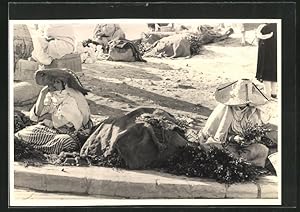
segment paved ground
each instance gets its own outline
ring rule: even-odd
[[[33,206],[31,205],[38,206],[62,206],[69,205],[73,206],[75,205],[79,206],[98,205],[114,204],[125,198],[115,197],[110,197],[102,195],[94,195],[74,194],[70,193],[52,192],[43,192],[35,190],[24,188],[15,188],[13,190],[14,206]]]
[[[14,191],[14,197],[19,200],[25,201],[30,200],[36,200],[34,201],[43,200],[73,200],[100,199],[117,199],[115,198],[102,195],[98,195],[94,196],[90,195],[79,195],[67,193],[63,193],[57,192],[53,193],[49,192],[44,192],[33,190],[22,188],[15,188]]]

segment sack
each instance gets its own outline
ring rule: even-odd
[[[147,62],[141,56],[141,55],[137,48],[132,42],[125,40],[114,40],[109,42],[109,50],[108,54],[109,54],[108,60],[115,61],[119,61],[132,62],[136,61]]]
[[[187,57],[191,55],[190,47],[190,43],[189,42],[186,38],[186,33],[182,33],[184,34],[176,34],[166,37],[164,37],[158,40],[150,46],[145,53],[144,56],[151,57],[170,57],[174,58],[179,57]]]
[[[117,151],[119,156],[124,160],[127,168],[134,169],[149,167],[167,160],[179,147],[186,145],[188,141],[186,140],[183,132],[180,128],[175,118],[164,110],[152,108],[139,108],[123,116],[108,119],[102,122],[92,135],[90,136],[81,149],[80,155],[83,157],[88,156],[92,157],[97,156],[109,157]]]

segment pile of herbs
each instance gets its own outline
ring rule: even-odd
[[[21,130],[27,126],[29,126],[33,124],[33,122],[23,113],[21,111],[15,110],[14,113],[14,133],[19,131],[20,130]]]
[[[16,138],[14,138],[14,160],[17,161],[24,162],[26,166],[28,165],[39,166],[45,163],[47,163],[47,159],[44,154],[40,151],[36,149],[31,145],[30,144],[26,144],[18,139]]]
[[[176,175],[184,175],[190,177],[203,177],[207,178],[214,179],[218,182],[223,183],[229,184],[245,182],[254,181],[262,174],[267,174],[267,171],[262,168],[256,167],[241,158],[236,158],[229,152],[225,149],[212,146],[205,147],[199,144],[192,143],[184,147],[178,149],[176,153],[167,161],[163,164],[160,165],[160,168],[166,172]]]
[[[156,128],[164,130],[175,130],[184,134],[185,132],[188,128],[188,123],[186,120],[178,118],[176,118],[169,114],[169,117],[163,116],[162,115],[150,114],[144,113],[146,114],[140,115],[142,116],[137,117],[136,121],[138,122],[142,122],[150,124],[153,128]]]
[[[267,137],[267,133],[271,131],[270,130],[266,125],[260,124],[262,125],[255,123],[257,124],[252,124],[251,122],[247,122],[245,126],[243,128],[242,126],[242,131],[240,136],[244,139],[242,140],[237,142],[235,141],[231,141],[239,145],[241,148],[246,147],[252,144],[259,143],[264,145],[268,147],[272,147],[276,145],[276,144],[272,142],[272,140]]]
[[[268,171],[262,168],[254,166],[241,158],[236,158],[229,152],[227,150],[215,147],[208,147],[204,148],[199,144],[192,143],[178,149],[176,153],[166,161],[158,165],[148,167],[148,169],[157,169],[164,172],[176,175],[184,175],[188,177],[202,177],[214,179],[218,182],[229,184],[253,181],[257,180],[257,177],[263,174],[268,174]],[[90,158],[92,166],[93,165],[108,167],[122,168],[126,169],[127,168],[123,159],[119,155],[115,150],[112,154],[106,157],[103,156]]]
[[[186,146],[178,148],[174,155],[167,160],[159,164],[147,168],[152,169],[158,169],[164,172],[176,175],[184,175],[188,177],[203,177],[213,179],[221,183],[231,184],[244,182],[255,181],[257,177],[263,174],[268,174],[268,170],[253,166],[248,162],[241,158],[236,158],[229,152],[225,148],[196,143],[194,142],[188,142]],[[74,164],[71,162],[70,164],[80,166],[80,162],[84,161],[85,164],[97,166],[120,168],[128,168],[118,152],[115,149],[110,155],[106,156],[102,155],[92,156],[88,156],[81,159],[78,153],[69,154],[70,159],[74,156]],[[183,121],[172,122],[170,119],[158,118],[151,116],[144,116],[138,120],[141,121],[145,121],[155,127],[159,127],[169,131],[171,129],[176,130],[180,129],[182,132],[186,132],[186,123]],[[50,160],[51,158],[45,156],[30,146],[15,141],[15,160],[20,160],[26,158],[36,158],[42,161],[48,160],[48,162],[53,164],[54,160]],[[63,161],[68,158],[68,154],[60,154],[55,160],[56,165],[63,165]],[[253,127],[248,129],[253,133]],[[251,133],[247,134],[250,136]]]

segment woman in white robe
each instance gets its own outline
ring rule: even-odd
[[[244,79],[219,87],[215,94],[216,100],[220,103],[214,110],[208,119],[205,126],[200,133],[201,142],[204,143],[219,146],[223,146],[226,148],[236,156],[241,157],[245,159],[254,165],[264,167],[269,150],[265,145],[257,142],[251,144],[243,147],[238,144],[244,141],[244,131],[246,127],[267,124],[268,116],[263,111],[259,109],[259,106],[265,104],[268,100],[265,96],[264,92],[255,85],[251,80]]]
[[[74,83],[79,79],[71,79],[74,75],[68,70],[60,69],[37,70],[36,79],[37,83],[43,85],[47,84],[40,92],[38,99],[30,111],[30,119],[35,122],[37,122],[37,124],[27,127],[15,133],[15,137],[22,142],[32,145],[35,148],[49,154],[58,154],[63,151],[68,152],[79,151],[81,146],[77,133],[81,130],[90,130],[91,126],[90,115],[90,110],[83,93],[76,89],[77,86],[81,86],[81,84],[74,86]],[[47,80],[38,78],[41,76]],[[55,72],[60,73],[55,76]]]

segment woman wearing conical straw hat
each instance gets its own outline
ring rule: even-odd
[[[253,165],[257,166],[264,167],[265,165],[269,150],[264,144],[258,142],[260,138],[258,136],[257,140],[252,143],[248,143],[248,145],[238,145],[245,143],[245,136],[244,132],[247,127],[261,126],[267,122],[268,117],[259,107],[267,102],[268,99],[262,89],[261,89],[249,79],[242,79],[220,86],[215,93],[216,100],[220,103],[214,110],[208,119],[204,127],[199,134],[200,134],[200,142],[202,143],[225,147],[236,156],[244,158]]]
[[[83,87],[75,73],[68,69],[63,69],[56,68],[52,69],[46,69],[38,70],[35,75],[36,84],[45,86],[40,92],[36,103],[32,108],[30,112],[30,119],[38,124],[27,127],[15,133],[15,139],[32,146],[36,149],[49,154],[58,154],[62,152],[68,152],[79,151],[81,147],[80,140],[78,136],[78,132],[87,131],[91,130],[92,124],[90,118],[90,110],[86,98],[83,96],[87,94],[88,90]]]

